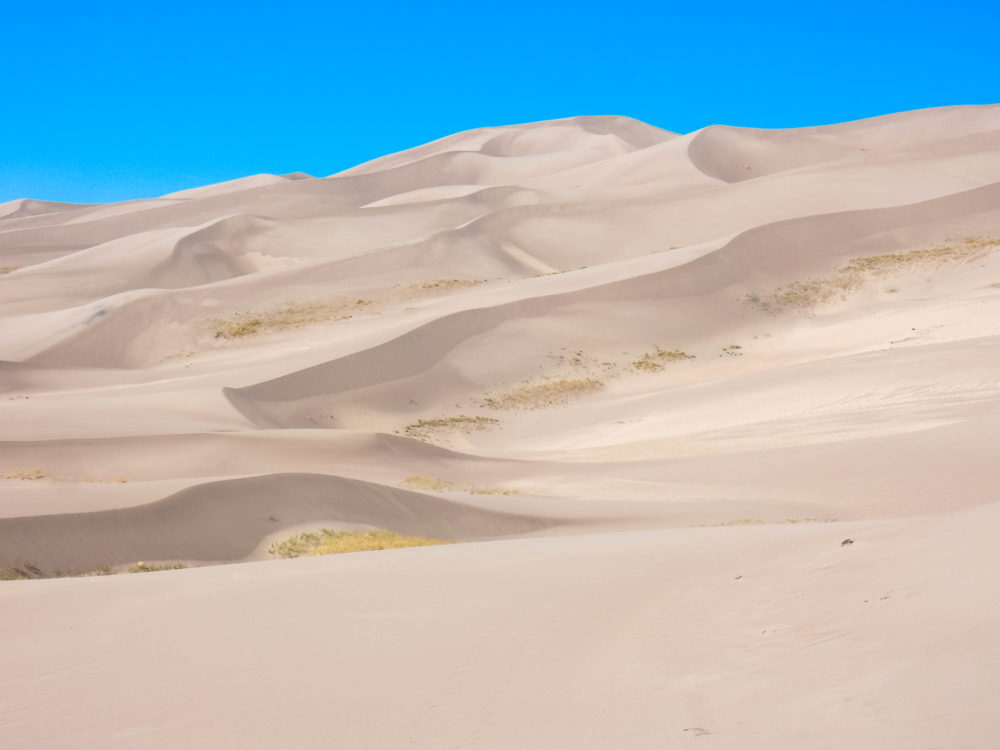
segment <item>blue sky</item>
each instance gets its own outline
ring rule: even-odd
[[[999,13],[995,2],[715,2],[541,3],[476,1],[436,3],[222,2],[51,2],[0,5],[0,202],[21,197],[80,202],[109,201],[144,197],[260,172],[329,174],[375,157],[469,128],[588,114],[626,114],[670,130],[686,132],[715,123],[771,128],[822,124],[923,107],[1000,101]]]

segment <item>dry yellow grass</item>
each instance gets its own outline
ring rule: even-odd
[[[271,331],[292,329],[323,322],[330,322],[349,318],[373,304],[371,300],[360,298],[344,298],[331,301],[289,302],[275,309],[252,312],[239,312],[222,319],[213,319],[214,337],[224,339],[235,339]]]
[[[143,573],[182,569],[186,568],[187,564],[176,562],[172,563],[150,564],[141,561],[128,568],[128,573]]]
[[[665,363],[676,362],[695,358],[694,356],[679,350],[665,350],[656,345],[653,352],[644,353],[640,358],[632,362],[633,369],[646,372],[654,372],[662,370]]]
[[[518,489],[514,488],[490,487],[471,486],[467,489],[469,493],[475,495],[503,495],[507,496],[519,494],[522,492]]]
[[[776,521],[767,522],[761,519],[751,518],[741,518],[717,523],[704,525],[703,527],[723,527],[744,526],[782,523],[786,524],[807,523],[827,523],[836,522],[838,519],[827,518],[786,519],[780,522]]]
[[[519,409],[537,409],[564,405],[575,399],[598,391],[604,388],[604,383],[594,378],[554,378],[541,383],[525,385],[504,393],[484,398],[480,403],[487,408],[504,410]]]
[[[15,266],[0,266],[0,275],[8,274],[19,269],[21,267]]]
[[[868,282],[920,268],[934,267],[972,261],[1000,250],[1000,238],[968,237],[927,248],[898,253],[869,256],[854,259],[827,278],[792,283],[776,290],[767,300],[756,294],[748,294],[743,298],[744,302],[764,312],[774,313],[785,307],[806,308],[818,306],[839,299],[844,299],[850,294],[863,288]],[[892,293],[898,292],[898,287],[892,287]]]
[[[271,544],[268,549],[270,554],[283,558],[335,554],[448,544],[448,540],[400,535],[394,532],[379,529],[361,532],[339,531],[324,528],[317,532],[304,532],[282,541]]]
[[[405,298],[409,299],[435,295],[457,290],[476,286],[486,283],[486,279],[465,279],[447,278],[411,284],[399,287],[398,288]]]
[[[435,491],[440,492],[449,490],[453,488],[453,484],[449,481],[434,477],[419,475],[414,475],[406,478],[401,482],[401,486],[408,489],[418,490]]]
[[[26,481],[35,481],[49,479],[56,479],[52,474],[36,469],[31,470],[8,470],[0,471],[0,478],[9,480]]]
[[[488,429],[499,424],[499,420],[480,416],[459,415],[458,416],[419,420],[414,424],[407,426],[404,430],[406,436],[421,440],[425,440],[453,433],[469,433]]]

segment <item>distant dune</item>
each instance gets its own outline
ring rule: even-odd
[[[995,546],[1000,521],[1000,105],[937,108],[823,127],[768,131],[717,125],[681,136],[626,117],[581,117],[463,132],[326,177],[263,174],[116,205],[75,205],[25,199],[0,205],[0,573],[0,593],[0,747],[615,748],[990,748],[1000,734],[1000,565]],[[456,543],[365,554],[274,560],[272,542],[317,529],[377,529]],[[150,575],[93,575],[183,566]]]

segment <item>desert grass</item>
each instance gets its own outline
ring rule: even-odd
[[[406,299],[411,299],[442,294],[458,290],[477,286],[486,283],[486,279],[468,279],[445,278],[396,287]]]
[[[29,481],[50,480],[55,479],[55,476],[47,472],[37,469],[30,470],[6,470],[0,471],[0,478],[8,480],[23,481]]]
[[[766,299],[757,294],[744,295],[743,302],[763,312],[775,313],[784,308],[811,308],[846,298],[851,294],[864,288],[869,282],[922,268],[931,268],[974,261],[1000,250],[1000,238],[984,237],[967,237],[930,247],[899,253],[893,253],[855,258],[828,277],[792,283],[778,289]],[[899,287],[892,287],[892,293],[899,292]]]
[[[128,568],[128,573],[142,573],[157,572],[169,570],[185,569],[188,565],[178,562],[170,562],[159,564],[151,564],[140,561]]]
[[[290,558],[415,547],[448,544],[447,540],[432,538],[408,536],[385,530],[378,529],[360,532],[333,530],[324,528],[317,532],[304,532],[270,545],[268,549],[269,553],[281,558]]]
[[[566,405],[571,401],[604,389],[604,383],[596,378],[575,378],[559,377],[535,384],[527,384],[497,395],[489,395],[481,400],[481,405],[487,408],[501,410],[528,409],[538,409]]]
[[[0,266],[0,275],[5,275],[17,270],[21,267],[17,266]]]
[[[832,523],[838,520],[834,518],[815,518],[793,519],[785,519],[782,521],[767,521],[756,518],[740,518],[720,522],[700,525],[703,527],[724,527],[751,526],[771,524],[823,523]]]
[[[428,419],[421,419],[417,422],[404,428],[404,432],[407,437],[423,440],[427,440],[455,433],[469,433],[486,430],[498,425],[500,420],[481,416],[460,415],[456,416]]]
[[[90,571],[79,573],[70,573],[59,571],[46,572],[31,562],[25,562],[16,565],[10,566],[0,571],[0,581],[46,579],[50,578],[89,577],[114,575],[115,571],[111,566],[105,565]]]
[[[400,486],[407,489],[442,492],[447,491],[453,488],[452,482],[439,478],[421,475],[407,476],[402,482]]]
[[[225,318],[211,320],[214,338],[223,339],[236,339],[274,331],[293,329],[318,323],[342,320],[371,307],[373,301],[363,298],[344,298],[330,301],[288,302],[281,306],[270,310],[237,312]]]
[[[652,352],[647,352],[631,363],[633,369],[643,372],[656,372],[662,370],[665,364],[669,363],[682,361],[690,359],[694,359],[694,355],[678,350],[666,350],[656,345]]]
[[[507,496],[521,494],[520,490],[515,488],[493,487],[485,487],[472,485],[468,487],[467,490],[470,494],[477,495],[502,495]]]

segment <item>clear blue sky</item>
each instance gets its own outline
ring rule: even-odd
[[[482,0],[442,3],[212,2],[112,0],[31,2],[0,3],[0,202],[20,197],[86,202],[145,197],[255,173],[303,171],[323,176],[375,157],[465,129],[585,114],[623,114],[681,133],[715,123],[771,128],[822,124],[923,107],[1000,101],[1000,13],[995,2],[741,2],[618,2],[536,3]]]

